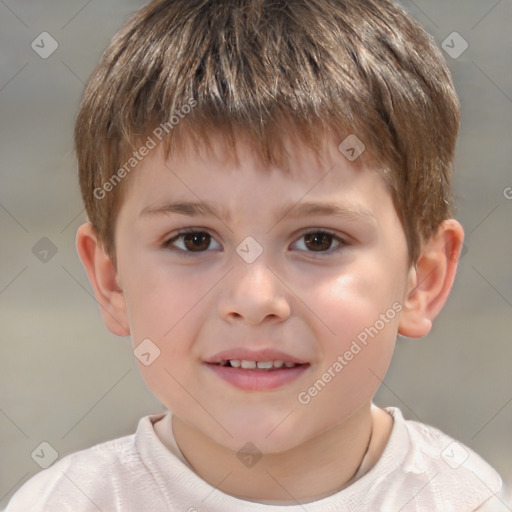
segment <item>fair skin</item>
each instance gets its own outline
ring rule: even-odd
[[[133,173],[117,219],[115,241],[117,266],[106,256],[89,222],[78,228],[77,247],[110,331],[122,337],[130,334],[135,348],[148,337],[160,349],[160,355],[149,367],[137,362],[147,385],[173,415],[172,429],[179,448],[199,477],[225,493],[255,501],[308,502],[336,492],[349,484],[359,468],[359,476],[372,468],[384,449],[393,424],[389,414],[371,404],[390,362],[398,333],[408,337],[424,337],[449,296],[463,239],[463,228],[453,218],[444,222],[423,248],[416,264],[409,267],[406,238],[383,178],[374,169],[349,162],[337,149],[337,140],[327,140],[321,166],[305,146],[289,140],[291,176],[275,168],[266,169],[241,138],[238,143],[239,164],[226,157],[217,140],[214,154],[208,155],[189,146],[187,154],[173,154],[166,163],[160,151],[154,149]],[[232,350],[278,350],[302,364],[296,377],[272,389],[243,389],[219,377],[212,369],[216,354]],[[373,326],[383,313],[389,316],[381,329],[307,404],[298,400],[343,355],[366,327]],[[217,216],[203,213],[195,216],[161,210],[163,205],[179,201],[212,203],[220,212]],[[235,249],[250,235],[263,250],[260,256],[248,264]],[[344,214],[305,213],[293,215],[308,202],[338,204]],[[236,454],[249,441],[264,455],[252,468],[242,464]],[[174,238],[185,227],[206,233],[199,239],[190,235]],[[166,445],[166,431],[156,424],[157,434]],[[393,303],[401,305],[400,312],[389,319]],[[305,231],[321,232],[317,237],[305,236]]]

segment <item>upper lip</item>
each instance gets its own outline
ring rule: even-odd
[[[286,353],[272,349],[251,350],[246,348],[234,348],[228,350],[222,351],[207,359],[203,362],[214,364],[217,364],[223,361],[234,360],[259,361],[261,362],[278,360],[286,362],[292,362],[296,364],[305,364],[308,362]]]

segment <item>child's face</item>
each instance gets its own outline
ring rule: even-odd
[[[329,141],[322,168],[316,163],[312,153],[297,144],[289,144],[292,174],[288,176],[278,169],[264,169],[246,146],[239,146],[240,168],[224,158],[197,154],[194,150],[165,162],[156,149],[141,164],[132,177],[116,225],[117,282],[122,289],[134,348],[149,338],[161,353],[149,366],[138,363],[143,376],[153,393],[181,420],[221,444],[236,451],[249,440],[263,452],[285,451],[341,422],[363,405],[369,405],[390,363],[398,329],[401,304],[411,288],[406,239],[387,187],[377,172],[364,166],[358,169],[338,151],[336,141]],[[305,363],[300,367],[268,370],[239,369],[214,364],[226,359],[283,360]],[[188,215],[164,210],[168,204],[208,202],[220,217],[206,214]],[[310,203],[320,206],[330,204],[340,208],[340,215],[301,211]],[[204,235],[175,237],[185,228],[201,231]],[[305,231],[321,232],[308,236]]]

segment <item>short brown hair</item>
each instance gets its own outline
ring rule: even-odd
[[[265,163],[284,165],[282,137],[291,131],[318,153],[322,135],[329,132],[342,139],[353,133],[367,146],[364,155],[387,170],[386,177],[408,241],[410,263],[417,260],[421,241],[429,238],[443,220],[452,216],[451,169],[459,126],[459,106],[448,68],[434,40],[404,10],[388,0],[155,0],[142,9],[115,35],[86,87],[74,130],[81,190],[87,214],[108,254],[115,263],[114,230],[126,180],[114,183],[102,199],[96,191],[113,178],[129,154],[159,126],[170,126],[162,140],[168,154],[187,137],[209,145],[210,133],[222,133],[227,144],[234,148],[234,134],[245,133]],[[192,101],[194,107],[174,129],[173,116]]]

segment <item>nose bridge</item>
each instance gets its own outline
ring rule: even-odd
[[[254,292],[256,296],[271,295],[276,288],[276,276],[268,267],[266,258],[263,255],[251,263],[240,261],[235,269],[233,273],[234,289],[238,292]]]

